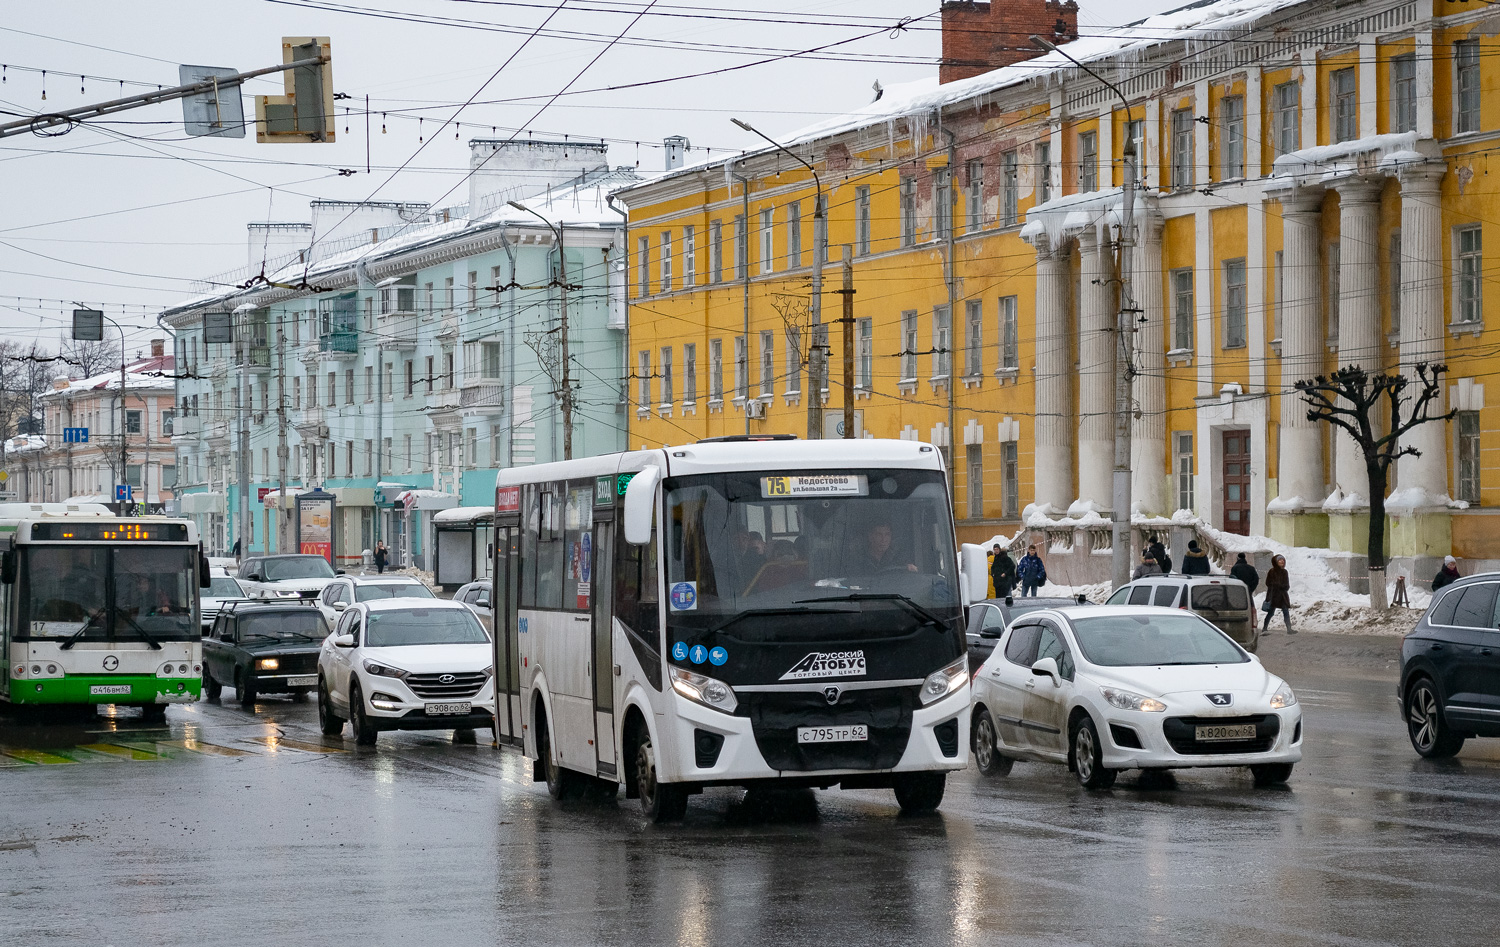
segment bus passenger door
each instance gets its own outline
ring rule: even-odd
[[[592,630],[593,640],[593,695],[597,773],[611,777],[617,773],[613,718],[615,678],[612,644],[613,639],[614,555],[614,522],[600,521],[596,512],[593,539],[592,594],[593,612]]]
[[[491,629],[494,641],[495,657],[494,663],[496,690],[496,739],[498,743],[521,746],[523,739],[520,709],[520,666],[517,615],[520,557],[519,553],[520,531],[518,527],[496,527],[495,532],[495,563],[491,595]]]

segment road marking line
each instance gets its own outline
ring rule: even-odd
[[[135,761],[158,761],[162,758],[155,752],[123,745],[108,743],[97,743],[93,744],[81,745],[81,749],[88,750],[108,755],[113,758]]]
[[[56,754],[34,749],[0,747],[0,755],[4,755],[30,763],[44,765],[69,764],[75,763],[75,760]]]
[[[314,753],[348,752],[346,746],[317,744],[298,740],[272,736],[246,738],[248,742],[261,744],[274,751],[283,747]]]

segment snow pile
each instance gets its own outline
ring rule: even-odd
[[[1334,492],[1323,502],[1322,509],[1326,511],[1348,511],[1364,509],[1368,509],[1369,503],[1367,499],[1356,493],[1345,494],[1342,490],[1335,488]]]
[[[1433,494],[1420,487],[1410,487],[1395,491],[1386,501],[1386,511],[1391,514],[1411,514],[1421,510],[1468,509],[1468,502],[1454,500],[1446,494]]]

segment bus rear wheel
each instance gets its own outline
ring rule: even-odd
[[[644,813],[654,824],[680,820],[685,816],[688,802],[688,794],[685,788],[678,785],[658,782],[654,749],[649,734],[643,727],[636,751],[636,771],[638,796]]]
[[[928,813],[937,809],[941,803],[945,792],[946,772],[910,774],[900,777],[894,787],[896,799],[903,813],[910,814]]]

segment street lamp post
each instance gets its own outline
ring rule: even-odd
[[[1130,581],[1131,569],[1131,538],[1132,496],[1131,475],[1134,365],[1133,348],[1136,311],[1132,295],[1134,228],[1135,148],[1130,132],[1134,117],[1128,99],[1119,88],[1051,42],[1034,35],[1029,38],[1036,47],[1059,54],[1104,85],[1118,96],[1126,113],[1126,133],[1123,149],[1122,212],[1119,243],[1120,303],[1117,314],[1116,338],[1114,442],[1112,482],[1113,525],[1112,530],[1112,582],[1116,589]]]
[[[561,403],[564,443],[563,447],[564,459],[573,459],[572,434],[573,394],[571,382],[570,365],[568,306],[568,279],[563,232],[559,226],[555,225],[543,215],[512,199],[508,206],[537,217],[553,231],[557,240],[559,263],[560,301],[560,319]]]
[[[816,196],[814,223],[813,267],[810,306],[810,326],[808,346],[807,437],[811,439],[822,438],[822,358],[813,354],[818,351],[818,338],[822,327],[821,310],[822,282],[824,263],[824,247],[826,240],[826,206],[820,178],[812,164],[741,119],[731,118],[732,122],[739,127],[756,135],[809,170],[815,182]],[[845,399],[852,398],[852,393],[846,390]]]

